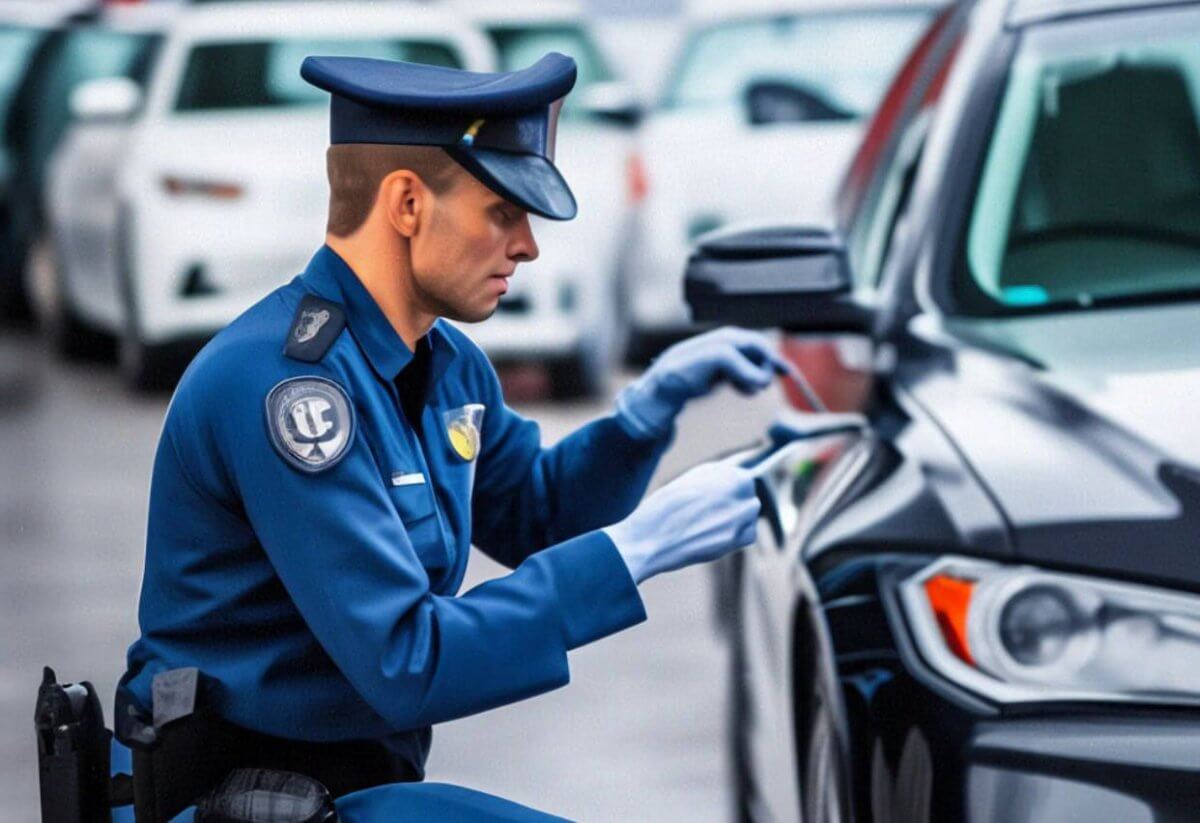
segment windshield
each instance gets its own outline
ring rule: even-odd
[[[304,81],[300,75],[300,67],[305,57],[312,54],[401,60],[454,68],[462,68],[461,58],[450,43],[427,40],[371,39],[351,40],[288,39],[273,41],[246,41],[200,44],[190,51],[174,108],[181,112],[260,108],[274,108],[328,104],[328,94]]]
[[[668,109],[740,105],[748,87],[758,82],[783,83],[820,100],[829,110],[859,117],[872,110],[899,64],[927,24],[932,13],[927,9],[912,10],[794,14],[754,19],[739,19],[695,31],[687,42],[662,105]]]
[[[1147,17],[1091,20],[1027,37],[1012,68],[967,230],[965,262],[956,290],[967,311],[989,312],[1087,306],[1200,290],[1200,34],[1200,15],[1193,10],[1160,13]]]
[[[42,33],[39,29],[19,27],[0,26],[0,120],[2,118],[21,78],[30,54]]]
[[[573,57],[577,66],[577,89],[593,83],[611,81],[613,77],[598,48],[585,30],[577,25],[563,24],[530,24],[489,27],[486,32],[498,52],[501,71],[516,71],[530,66],[548,52],[555,51]],[[563,110],[563,117],[571,117],[579,111],[571,102],[579,97],[575,94],[567,98]]]

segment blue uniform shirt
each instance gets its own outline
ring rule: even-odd
[[[505,406],[495,372],[484,355],[463,333],[440,319],[429,332],[429,386],[418,433],[408,424],[394,383],[413,356],[354,273],[326,246],[299,277],[255,305],[209,343],[185,373],[168,410],[153,469],[145,570],[139,612],[141,636],[131,647],[122,687],[147,711],[156,672],[195,665],[213,681],[217,712],[239,725],[275,736],[316,741],[382,738],[422,772],[432,724],[536,695],[569,681],[566,651],[644,620],[643,605],[624,561],[600,527],[619,521],[636,506],[669,439],[641,440],[619,415],[597,419],[548,449],[541,448],[538,426]],[[316,472],[290,458],[268,419],[272,390],[292,378],[310,378],[348,401],[337,461]],[[314,295],[341,307],[346,324],[316,362],[305,362],[283,353],[300,301]],[[471,544],[515,571],[458,596]],[[451,427],[483,405],[475,453],[452,441]]]

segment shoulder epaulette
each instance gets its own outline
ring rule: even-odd
[[[312,294],[306,294],[300,301],[288,332],[284,353],[288,357],[305,362],[316,362],[322,359],[345,326],[345,312],[341,305],[324,299]]]

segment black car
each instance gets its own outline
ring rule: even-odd
[[[927,821],[1180,821],[1200,818],[1200,299],[1200,5],[1120,0],[981,0],[946,10],[918,45],[877,112],[841,189],[833,230],[783,225],[723,231],[698,242],[684,285],[696,320],[784,328],[785,350],[806,366],[838,415],[785,409],[761,453],[747,459],[759,467],[764,514],[757,543],[720,568],[732,664],[732,750],[743,819],[907,823]]]

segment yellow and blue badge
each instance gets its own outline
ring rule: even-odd
[[[456,454],[465,461],[470,462],[477,457],[481,447],[481,428],[485,405],[476,403],[467,405],[444,412],[443,416],[450,445]]]

